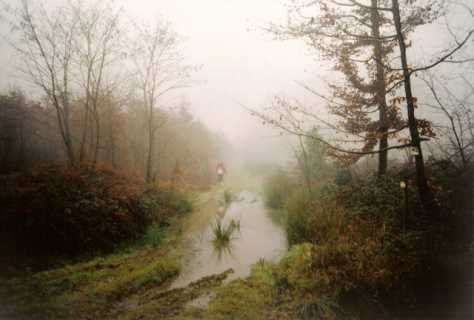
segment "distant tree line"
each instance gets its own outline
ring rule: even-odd
[[[28,99],[22,91],[15,90],[0,95],[0,173],[6,173],[31,169],[39,165],[67,163],[67,157],[64,151],[65,146],[60,136],[54,108],[47,104]],[[166,117],[166,121],[160,128],[160,134],[155,141],[155,148],[161,152],[155,155],[152,180],[159,180],[182,185],[189,184],[200,186],[207,185],[214,182],[214,167],[219,160],[224,146],[224,139],[208,130],[200,121],[195,120],[184,104],[175,110],[161,111],[160,116]],[[107,165],[117,170],[126,171],[132,174],[145,177],[148,144],[146,128],[147,116],[142,103],[130,101],[128,102],[108,101],[115,110],[102,120],[103,133],[100,138],[96,165]],[[71,117],[72,142],[79,141],[83,124],[79,108],[74,108]],[[91,142],[86,144],[86,155],[91,150],[90,146],[95,144]],[[85,162],[80,165],[92,165]],[[77,145],[76,152],[81,147]]]
[[[0,96],[0,170],[5,171],[24,169],[40,163],[64,162],[71,166],[96,166],[103,163],[121,170],[128,170],[143,176],[146,181],[167,180],[177,183],[208,183],[212,181],[212,169],[218,160],[222,139],[209,131],[203,124],[193,118],[185,101],[173,102],[171,93],[189,85],[193,67],[185,64],[180,52],[180,39],[165,19],[160,18],[152,25],[129,19],[122,8],[111,1],[68,1],[55,8],[46,7],[46,3],[22,0],[19,6],[7,8],[8,16],[13,29],[12,43],[21,61],[19,69],[24,78],[41,97],[40,102],[28,98],[28,94],[15,90]]]

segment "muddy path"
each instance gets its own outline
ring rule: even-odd
[[[228,280],[247,276],[250,272],[250,267],[261,259],[270,260],[276,260],[287,252],[287,243],[285,233],[281,226],[271,218],[266,209],[261,197],[257,192],[249,191],[242,191],[231,195],[232,199],[227,205],[222,199],[217,208],[209,209],[215,211],[209,218],[207,225],[202,225],[187,236],[186,243],[188,253],[183,260],[183,266],[181,274],[172,285],[173,288],[183,287],[192,282],[213,274],[217,274],[229,269],[234,271],[228,278]],[[240,227],[234,231],[229,242],[222,246],[215,246],[215,227],[219,222],[224,228],[235,222]]]
[[[250,177],[248,185],[236,179],[217,186],[208,192],[197,195],[193,212],[177,221],[170,227],[160,245],[156,247],[144,246],[77,263],[69,264],[52,269],[13,278],[0,279],[0,319],[186,319],[196,319],[196,313],[203,312],[216,290],[229,281],[249,275],[251,266],[260,260],[276,260],[287,252],[287,243],[284,230],[271,216],[266,209],[259,191],[261,183]],[[225,245],[215,247],[214,230],[217,220],[225,228],[232,224],[236,226]]]
[[[238,278],[243,278],[249,275],[252,265],[263,259],[275,262],[287,252],[287,242],[285,233],[281,225],[273,219],[266,209],[262,197],[257,190],[249,189],[231,192],[227,185],[223,185],[210,192],[200,195],[196,205],[196,209],[186,220],[183,224],[182,235],[176,250],[181,251],[181,273],[165,287],[148,288],[144,291],[128,297],[116,304],[109,316],[115,319],[196,319],[195,314],[202,313],[212,298],[215,290],[224,284]],[[214,229],[218,221],[224,226],[228,226],[232,223],[238,223],[239,227],[233,233],[228,243],[224,246],[216,247]],[[226,200],[226,194],[232,198]]]

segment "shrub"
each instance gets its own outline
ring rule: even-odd
[[[308,209],[311,203],[311,199],[307,192],[301,189],[297,189],[287,200],[284,209],[286,218],[285,225],[288,241],[290,245],[297,244],[309,240],[311,236],[311,224],[309,223],[311,218],[311,213]]]
[[[80,254],[106,252],[110,251],[125,242],[140,237],[149,225],[156,222],[163,224],[175,213],[189,211],[189,204],[179,194],[148,188],[142,183],[109,170],[104,169],[47,167],[28,173],[0,177],[0,201],[2,208],[0,215],[0,223],[4,229],[1,236],[11,249],[31,255],[50,256],[75,256]]]
[[[350,183],[352,179],[352,175],[349,169],[344,168],[340,168],[336,170],[334,181],[336,184],[337,185],[341,186]]]
[[[402,211],[402,192],[400,188],[401,177],[385,175],[381,177],[372,176],[365,179],[355,179],[346,185],[339,187],[334,195],[338,202],[355,213],[366,217],[392,219]],[[417,209],[417,203],[414,189],[409,186],[410,203],[412,209]]]
[[[152,224],[156,224],[160,226],[166,226],[170,224],[170,219],[177,215],[182,215],[191,212],[193,209],[193,204],[187,193],[180,192],[169,188],[164,188],[158,189],[152,186],[149,186],[142,194],[140,203],[142,207],[149,215]]]
[[[283,208],[286,201],[291,194],[295,186],[294,182],[288,174],[282,171],[278,171],[278,172],[269,177],[265,182],[264,187],[264,193],[265,201],[267,206],[273,209],[279,209]]]
[[[386,177],[379,179],[354,180],[343,186],[332,185],[322,189],[315,197],[310,198],[302,191],[295,192],[288,200],[285,206],[287,213],[287,233],[290,244],[308,243],[292,250],[287,258],[282,261],[282,283],[288,283],[291,287],[307,290],[311,293],[318,292],[332,299],[338,297],[340,293],[355,289],[368,289],[387,288],[401,279],[413,273],[420,266],[425,248],[423,240],[424,236],[422,229],[412,228],[407,233],[402,233],[399,227],[399,214],[401,210],[401,197],[398,177]],[[411,200],[411,208],[416,208],[416,201]],[[410,198],[415,197],[414,191],[410,189]]]
[[[154,224],[149,227],[146,231],[143,237],[142,242],[144,244],[148,245],[152,247],[158,247],[163,241],[165,237],[165,232],[162,227],[156,224]]]

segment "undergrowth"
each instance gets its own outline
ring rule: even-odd
[[[344,298],[355,292],[371,298],[367,299],[375,303],[393,289],[410,282],[422,273],[428,253],[434,247],[428,243],[442,237],[439,231],[442,219],[435,217],[430,220],[423,214],[414,183],[408,183],[408,216],[404,227],[401,213],[405,212],[402,192],[399,185],[401,178],[395,174],[382,177],[371,177],[357,178],[346,174],[320,184],[314,183],[310,193],[305,187],[289,188],[292,177],[279,172],[267,180],[265,196],[268,206],[272,208],[279,207],[284,209],[277,211],[282,215],[289,242],[292,248],[286,257],[277,264],[267,267],[270,275],[265,278],[273,293],[272,304],[281,303],[292,318],[309,318],[333,319],[341,317],[345,309],[340,306]],[[286,298],[288,293],[298,302],[298,306]],[[216,301],[222,301],[219,295]],[[284,318],[283,314],[275,318]]]
[[[129,243],[140,239],[145,233],[151,242],[159,242],[159,228],[167,226],[174,217],[192,211],[192,204],[186,195],[172,190],[160,189],[107,169],[45,167],[28,173],[0,176],[0,201],[2,208],[0,215],[0,239],[2,243],[1,249],[9,249],[11,253],[49,262],[57,258],[77,257],[111,252]]]

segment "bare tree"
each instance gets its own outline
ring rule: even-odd
[[[153,27],[145,26],[137,26],[137,39],[134,44],[132,56],[134,67],[134,72],[146,111],[147,123],[147,135],[148,141],[147,156],[145,174],[146,181],[151,182],[155,174],[153,171],[154,165],[153,161],[156,157],[155,150],[155,139],[157,130],[163,125],[166,120],[164,113],[159,111],[163,106],[160,99],[169,92],[185,86],[187,82],[189,68],[184,66],[182,57],[179,51],[179,40],[177,34],[173,32],[168,23],[159,21]]]
[[[417,185],[419,194],[426,210],[432,213],[436,210],[436,205],[434,201],[433,195],[428,185],[423,157],[423,152],[421,146],[422,140],[420,136],[419,127],[415,114],[415,109],[417,101],[413,94],[411,79],[412,75],[417,72],[429,70],[446,61],[449,61],[467,42],[471,37],[474,32],[473,30],[469,31],[462,41],[455,44],[453,48],[448,49],[446,54],[436,58],[428,65],[415,68],[409,66],[407,54],[407,45],[405,36],[403,32],[404,28],[402,21],[400,10],[400,5],[398,0],[392,0],[392,5],[391,10],[397,36],[398,45],[400,52],[400,63],[402,67],[403,75],[403,80],[408,118],[408,123],[412,145],[416,150],[415,158]]]
[[[117,75],[113,68],[118,69],[114,63],[121,60],[122,44],[120,40],[121,34],[120,26],[121,8],[116,9],[112,3],[108,1],[102,2],[97,2],[87,6],[80,0],[70,5],[78,22],[78,31],[75,40],[75,48],[77,56],[77,64],[79,68],[79,74],[81,87],[84,92],[83,97],[84,113],[83,130],[80,144],[79,157],[81,162],[85,160],[85,144],[87,140],[87,135],[95,131],[95,135],[94,144],[92,148],[92,166],[97,163],[100,145],[101,131],[100,111],[101,107],[101,99],[107,95],[106,80],[107,73]],[[94,130],[91,130],[91,120],[93,120]]]
[[[27,0],[22,0],[22,6],[17,16],[18,20],[16,24],[21,35],[21,44],[15,47],[21,55],[24,63],[23,70],[34,84],[42,90],[56,111],[59,130],[65,147],[66,155],[70,165],[74,165],[76,161],[73,138],[71,129],[72,97],[72,68],[74,49],[74,39],[75,29],[78,23],[77,17],[70,12],[67,7],[61,7],[51,14],[42,6],[32,9]]]
[[[431,92],[434,102],[432,103],[424,103],[424,105],[439,111],[447,120],[447,124],[440,123],[436,128],[440,134],[441,138],[445,138],[447,141],[440,141],[439,146],[441,151],[443,151],[448,159],[456,158],[460,159],[461,164],[464,169],[468,167],[474,147],[474,107],[472,107],[474,95],[474,87],[470,81],[465,78],[457,79],[464,83],[464,89],[462,94],[455,94],[446,83],[438,79],[433,74],[429,73],[423,76],[422,79]],[[448,147],[444,147],[447,142]],[[459,85],[459,81],[455,82]]]

